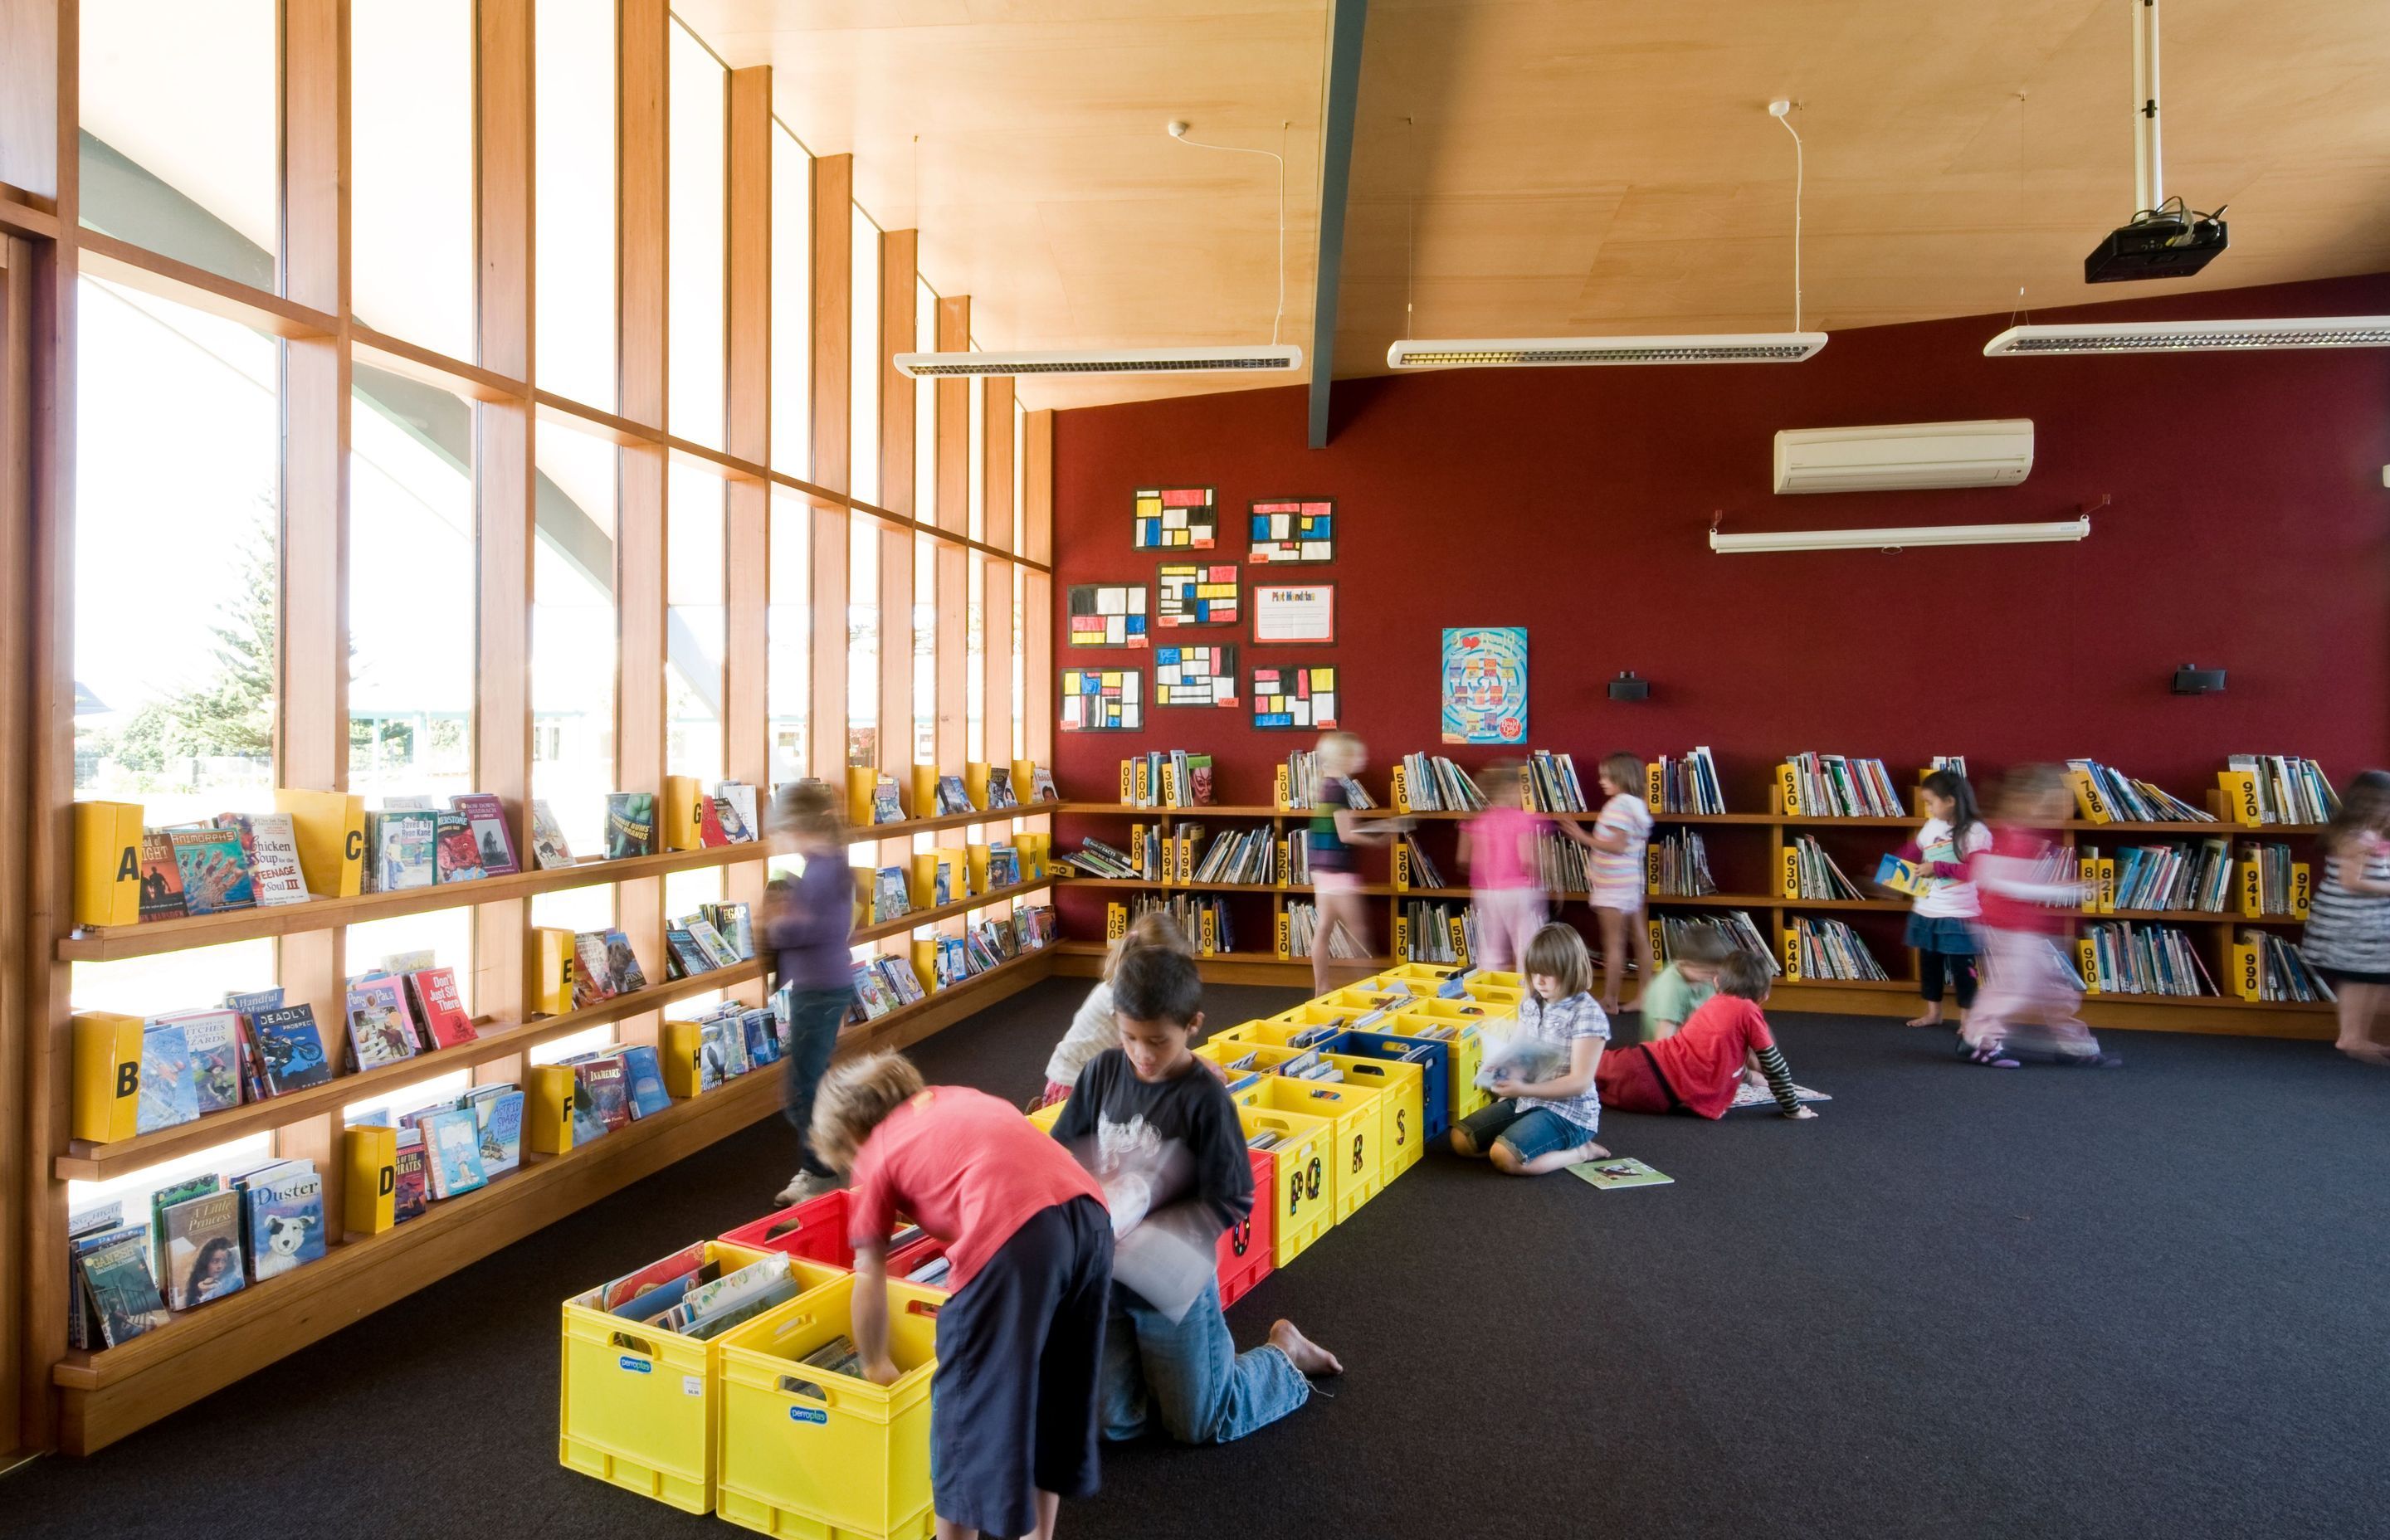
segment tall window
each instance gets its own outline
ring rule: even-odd
[[[531,687],[533,712],[532,792],[546,802],[576,856],[603,855],[606,794],[614,789],[617,629],[616,577],[617,449],[605,441],[544,423],[536,435],[537,462]]]
[[[938,706],[935,661],[937,618],[937,542],[926,534],[917,534],[913,540],[914,575],[910,644],[912,651],[913,748],[912,764],[938,764],[936,731]]]
[[[351,266],[353,312],[365,325],[460,359],[475,359],[474,8],[472,0],[408,0],[404,4],[351,6]]]
[[[811,158],[787,128],[775,120],[772,128],[772,178],[773,182],[770,366],[771,372],[771,464],[776,470],[803,479],[811,476],[811,301],[812,200]]]
[[[973,762],[984,762],[989,756],[985,737],[985,558],[978,551],[968,552],[965,694],[966,727],[966,758]]]
[[[616,404],[616,44],[613,7],[583,0],[537,0],[535,76],[536,368],[541,388],[610,412]]]
[[[857,205],[853,212],[853,250],[851,305],[850,492],[859,500],[876,504],[880,501],[879,404],[882,361],[880,292],[880,230]]]
[[[768,776],[771,786],[804,776],[809,766],[808,723],[811,674],[811,560],[812,508],[791,496],[775,496],[770,507],[767,644]]]
[[[670,30],[669,413],[672,432],[715,449],[724,445],[727,71],[676,18]]]
[[[1013,587],[1010,679],[1012,736],[1011,755],[1015,758],[1026,757],[1026,691],[1025,679],[1026,570],[1016,563],[1011,568]]]
[[[725,758],[724,711],[726,633],[725,485],[717,476],[677,463],[668,472],[666,694],[668,718],[667,773],[697,776],[708,789],[723,776]]]
[[[877,764],[880,688],[880,620],[878,600],[880,527],[876,521],[858,517],[851,520],[849,549],[847,708],[848,712],[847,763],[853,766]]]
[[[925,522],[935,522],[938,470],[937,384],[933,379],[922,379],[913,381],[915,422],[914,518]],[[924,280],[917,283],[914,342],[915,351],[932,351],[936,348],[938,298]]]
[[[985,540],[985,379],[973,378],[967,382],[968,418],[967,436],[967,532],[972,539]]]

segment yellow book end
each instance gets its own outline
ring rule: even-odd
[[[75,851],[73,898],[75,923],[80,926],[132,925],[139,922],[140,866],[143,808],[137,803],[78,801],[72,805]]]
[[[939,809],[936,788],[939,772],[934,764],[917,764],[911,767],[910,782],[911,799],[910,805],[911,816],[917,820],[937,815]]]
[[[988,846],[974,844],[966,847],[971,888],[974,892],[983,893],[989,891],[990,881]]]
[[[698,780],[693,776],[666,775],[663,778],[659,831],[662,837],[662,849],[665,851],[693,851],[702,847]]]
[[[701,1088],[700,1058],[702,1043],[702,1029],[697,1021],[667,1020],[662,1023],[659,1050],[659,1057],[667,1092],[676,1100],[698,1097]]]
[[[1150,805],[1153,796],[1154,789],[1152,785],[1152,764],[1143,756],[1133,762],[1136,800],[1140,805]]]
[[[2103,856],[2095,863],[2096,870],[2092,891],[2096,893],[2101,914],[2114,913],[2115,908],[2117,864],[2114,858]]]
[[[2100,994],[2096,942],[2089,938],[2081,938],[2076,943],[2078,969],[2086,994]]]
[[[385,1232],[394,1227],[396,1129],[384,1126],[353,1126],[344,1131],[345,1182],[343,1191],[343,1223],[347,1232],[368,1235]]]
[[[363,797],[348,793],[277,788],[275,794],[276,810],[292,816],[304,882],[310,894],[318,897],[353,897],[361,893],[366,856]]]
[[[1797,899],[1800,895],[1800,852],[1797,844],[1787,844],[1782,848],[1780,876],[1780,895],[1789,899]]]
[[[1134,802],[1134,789],[1135,785],[1134,769],[1135,762],[1125,759],[1121,762],[1120,787],[1120,801],[1124,806]]]
[[[576,956],[574,932],[565,929],[543,927],[534,930],[536,950],[533,986],[533,1010],[546,1015],[558,1016],[569,1013],[572,1008],[572,992]]]
[[[2253,937],[2229,943],[2229,961],[2232,973],[2234,993],[2242,1001],[2259,1002],[2263,995],[2263,972],[2261,959],[2261,944]]]
[[[1287,766],[1281,764],[1275,770],[1273,800],[1274,806],[1280,811],[1290,810],[1291,794],[1290,774]]]
[[[1216,910],[1207,905],[1200,913],[1199,929],[1199,956],[1209,956],[1215,955],[1217,950]]]
[[[1292,960],[1291,931],[1291,916],[1282,909],[1275,918],[1275,949],[1277,957],[1281,960]]]
[[[938,861],[936,852],[917,852],[909,861],[909,895],[912,906],[916,910],[932,907],[943,901],[936,896],[936,886]]]
[[[2227,770],[2219,773],[2217,777],[2223,814],[2227,820],[2249,828],[2261,827],[2263,820],[2257,776],[2254,772]]]
[[[1409,922],[1407,917],[1397,915],[1393,923],[1393,944],[1394,959],[1398,964],[1410,961],[1409,933]],[[1323,939],[1315,935],[1315,944],[1323,944]]]
[[[2239,893],[2239,911],[2243,918],[2258,918],[2264,915],[2262,872],[2259,863],[2252,858],[2236,863],[2237,886]]]
[[[1014,846],[1019,858],[1022,880],[1028,882],[1043,880],[1047,875],[1046,852],[1051,837],[1033,832],[1024,832],[1014,836]]]
[[[847,817],[850,824],[867,827],[874,823],[873,793],[876,788],[878,771],[870,766],[850,765],[845,768],[845,780],[847,802]]]
[[[546,1154],[559,1154],[570,1151],[573,1146],[573,1116],[576,1082],[572,1065],[543,1065],[532,1067],[527,1073],[523,1139],[526,1149]]]
[[[1801,814],[1799,780],[1793,766],[1789,762],[1777,765],[1777,787],[1780,802],[1779,812],[1788,815],[1797,815]]]
[[[1406,892],[1409,889],[1411,866],[1409,846],[1407,841],[1397,837],[1393,847],[1391,866],[1392,885],[1396,892]],[[1288,841],[1281,840],[1281,866],[1285,865],[1285,848]]]
[[[1646,800],[1649,810],[1656,813],[1664,811],[1664,786],[1662,767],[1657,762],[1646,764]]]
[[[2289,901],[2291,916],[2301,920],[2307,918],[2310,911],[2311,883],[2309,863],[2295,862],[2291,865],[2291,877]]]
[[[1448,930],[1456,965],[1465,968],[1473,965],[1467,940],[1465,918],[1460,915],[1454,915],[1447,919]]]
[[[1802,979],[1800,938],[1796,930],[1788,929],[1782,932],[1780,941],[1784,979],[1788,982],[1798,982]]]
[[[1407,790],[1407,776],[1404,765],[1397,764],[1390,768],[1390,790],[1393,806],[1396,812],[1408,813],[1411,809]]]
[[[2113,821],[2113,816],[2104,799],[2088,771],[2071,769],[2066,775],[2081,817],[2088,822],[2104,824]]]
[[[1655,970],[1666,965],[1664,927],[1661,921],[1655,919],[1647,921],[1649,960]]]
[[[986,763],[966,763],[963,777],[966,795],[973,808],[980,811],[989,811],[990,765]],[[1014,792],[1017,801],[1021,793],[1017,788]]]
[[[1121,903],[1106,903],[1106,939],[1108,943],[1117,942],[1126,935],[1129,924],[1127,906]]]
[[[1016,759],[1009,762],[1012,793],[1017,804],[1026,805],[1033,803],[1035,780],[1035,762],[1031,759]]]
[[[925,993],[934,993],[940,988],[936,965],[938,943],[935,938],[921,938],[911,943],[911,962],[918,981]]]
[[[136,1135],[144,1020],[138,1016],[87,1010],[72,1016],[72,1137],[97,1143],[109,1143],[132,1138]]]

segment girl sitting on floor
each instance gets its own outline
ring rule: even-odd
[[[1768,962],[1752,952],[1736,948],[1716,967],[1716,994],[1700,1005],[1676,1033],[1602,1056],[1596,1078],[1600,1103],[1625,1111],[1664,1113],[1681,1109],[1715,1121],[1729,1108],[1746,1074],[1755,1082],[1763,1077],[1784,1117],[1807,1120],[1818,1114],[1798,1100],[1787,1064],[1760,1007],[1771,991]]]
[[[1099,981],[1079,1007],[1065,1035],[1053,1051],[1046,1071],[1046,1086],[1035,1105],[1044,1108],[1069,1097],[1084,1067],[1104,1050],[1118,1046],[1119,1033],[1114,1015],[1113,980],[1124,952],[1137,947],[1159,947],[1191,956],[1194,949],[1181,930],[1165,912],[1155,910],[1139,917],[1108,950]]]
[[[1600,1106],[1596,1088],[1598,1068],[1611,1030],[1606,1015],[1591,995],[1592,964],[1582,936],[1571,926],[1557,922],[1545,925],[1527,945],[1523,967],[1531,986],[1517,1019],[1522,1033],[1557,1046],[1568,1056],[1567,1067],[1556,1077],[1531,1083],[1498,1079],[1488,1087],[1498,1099],[1460,1122],[1451,1132],[1452,1149],[1466,1158],[1488,1158],[1504,1174],[1536,1175],[1610,1154],[1596,1139]]]

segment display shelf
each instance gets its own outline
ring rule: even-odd
[[[880,824],[847,826],[848,843],[857,844],[943,830],[1050,815],[1069,809],[1073,805],[1052,800],[1013,807],[954,814]]]
[[[849,940],[855,945],[906,933],[919,928],[1047,888],[1053,884],[1053,879],[1041,879],[1002,888],[942,905],[911,912],[893,919],[854,929]]]
[[[229,1109],[127,1140],[102,1143],[76,1140],[54,1162],[55,1174],[61,1180],[102,1180],[268,1129],[280,1128],[369,1098],[379,1087],[392,1086],[505,1058],[559,1037],[635,1017],[693,995],[725,989],[763,977],[764,963],[752,959],[726,968],[649,986],[582,1009],[486,1029],[473,1041],[421,1054],[394,1064],[337,1076],[322,1084]]]
[[[1183,807],[1144,806],[1124,803],[1066,801],[1050,806],[1059,813],[1095,815],[1118,815],[1135,818],[1150,816],[1165,817],[1217,815],[1256,817],[1293,816],[1309,817],[1310,809],[1286,810],[1268,804],[1203,804]]]
[[[1086,877],[1057,879],[1057,887],[1116,888],[1179,892],[1209,892],[1264,894],[1310,894],[1317,892],[1312,884],[1276,884],[1231,883]],[[1410,890],[1408,895],[1400,894],[1388,883],[1365,883],[1353,890],[1369,896],[1406,896],[1418,894],[1420,890]]]
[[[2076,916],[2079,923],[2124,919],[2178,924],[2268,925],[2304,926],[2306,922],[2305,918],[2285,914],[2246,916],[2227,912],[2204,911],[2146,910],[2134,909],[2096,913],[2083,912]]]

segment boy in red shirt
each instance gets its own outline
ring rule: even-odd
[[[852,1334],[867,1376],[884,1385],[899,1377],[889,1352],[886,1246],[899,1210],[946,1244],[950,1298],[938,1315],[931,1437],[933,1503],[940,1540],[966,1540],[982,1533],[1051,1540],[1060,1497],[1086,1498],[1099,1488],[1097,1399],[1111,1279],[1111,1231],[1097,1181],[1009,1103],[961,1086],[925,1087],[919,1072],[901,1056],[880,1053],[831,1069],[816,1095],[812,1146],[832,1168],[853,1174],[849,1235],[856,1251]]]
[[[1812,1119],[1818,1113],[1798,1100],[1788,1066],[1760,1007],[1771,991],[1768,964],[1752,953],[1737,948],[1717,964],[1715,995],[1702,1003],[1674,1034],[1605,1053],[1597,1069],[1597,1090],[1605,1109],[1662,1114],[1680,1108],[1715,1121],[1729,1109],[1747,1067],[1764,1076],[1784,1117]]]

